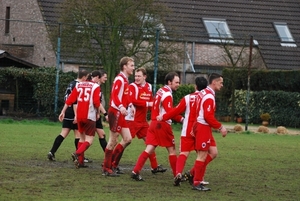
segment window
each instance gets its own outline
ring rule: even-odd
[[[297,47],[289,29],[287,25],[287,23],[281,22],[274,22],[274,26],[281,40],[281,46],[290,47]]]
[[[212,19],[204,18],[203,21],[210,38],[232,38],[232,36],[228,27],[226,20],[218,19]]]
[[[9,33],[10,23],[10,7],[6,7],[6,13],[5,20],[6,18],[5,23],[5,34],[8,34]]]
[[[281,40],[281,42],[294,42],[294,40],[292,36],[286,23],[281,23],[275,22],[274,25],[279,36]]]

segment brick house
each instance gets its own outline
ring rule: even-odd
[[[242,56],[243,59],[237,63],[237,67],[247,66],[248,58],[250,34],[254,37],[253,53],[256,57],[251,65],[255,68],[262,68],[278,70],[282,70],[300,69],[300,59],[299,55],[300,51],[300,3],[294,0],[280,1],[239,1],[227,0],[211,1],[205,0],[201,1],[159,0],[158,1],[167,5],[172,12],[166,19],[165,27],[167,31],[172,29],[177,31],[180,36],[180,40],[185,42],[185,58],[184,62],[180,63],[179,67],[186,76],[193,76],[186,79],[189,80],[195,75],[194,71],[198,73],[221,72],[222,68],[232,66],[224,56],[224,42],[234,52],[238,52],[245,46],[245,52]],[[51,23],[57,23],[59,16],[59,12],[57,5],[63,0],[0,0],[1,15],[0,20],[0,48],[11,55],[19,58],[39,66],[56,66],[56,51],[49,39],[49,27]],[[62,54],[60,62],[64,71],[77,70],[82,65]]]

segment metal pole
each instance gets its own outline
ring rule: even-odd
[[[61,28],[61,24],[59,23],[58,35],[57,44],[56,66],[56,75],[55,92],[55,98],[54,111],[54,115],[58,114],[57,113],[58,96],[58,92],[59,76],[59,72],[60,56],[60,44]]]
[[[159,35],[160,31],[158,28],[156,31],[156,38],[155,53],[154,68],[154,78],[153,91],[154,96],[156,92],[156,90],[157,77],[158,63],[158,51],[159,39]]]
[[[250,88],[250,73],[252,72],[250,72],[252,60],[252,56],[253,42],[253,36],[251,36],[250,39],[250,43],[249,60],[248,72],[247,89],[246,106],[246,118],[245,131],[249,130],[248,129],[249,113],[249,104]]]
[[[185,42],[184,46],[184,50],[185,54],[184,55],[183,70],[183,83],[186,84],[186,55],[188,55],[187,48],[187,42]]]

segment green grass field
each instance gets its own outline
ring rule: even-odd
[[[104,155],[97,138],[85,154],[88,158],[93,159],[93,163],[87,164],[91,167],[84,169],[75,169],[70,155],[74,150],[74,137],[72,133],[68,136],[56,154],[56,162],[48,162],[47,155],[55,138],[61,132],[61,124],[44,121],[15,121],[7,119],[0,121],[0,157],[1,161],[0,170],[0,200],[111,200],[136,200],[141,201],[152,200],[200,200],[231,201],[235,200],[242,201],[288,200],[292,201],[300,200],[299,188],[300,184],[300,135],[284,135],[243,133],[239,134],[229,133],[226,138],[222,138],[220,134],[214,133],[218,145],[219,155],[208,167],[205,179],[210,182],[211,192],[201,192],[192,190],[188,182],[183,182],[180,187],[173,187],[173,178],[169,165],[167,151],[163,148],[157,148],[157,156],[159,163],[168,168],[167,173],[151,175],[149,162],[147,162],[141,174],[145,180],[144,182],[136,182],[130,178],[130,173],[139,155],[145,148],[143,141],[134,139],[132,143],[126,150],[120,163],[125,173],[117,178],[105,177],[101,175],[101,165]],[[196,155],[192,153],[187,161],[186,170],[192,166]],[[177,138],[177,149],[180,130],[180,125],[174,126],[174,132]]]

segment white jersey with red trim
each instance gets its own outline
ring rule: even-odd
[[[76,84],[69,97],[67,98],[66,103],[67,105],[71,105],[73,103],[77,101],[77,119],[88,119],[94,121],[96,121],[96,115],[97,109],[100,105],[100,101],[99,96],[100,92],[100,88],[98,84],[92,82],[86,81],[84,82],[80,82]]]
[[[173,106],[173,102],[172,91],[170,87],[166,85],[165,86],[160,88],[157,92],[154,101],[153,106],[151,112],[151,120],[156,120],[156,118],[158,115],[162,115],[171,110]],[[173,120],[169,119],[166,122],[171,125],[172,121]]]
[[[215,113],[216,108],[215,97],[215,93],[210,87],[206,87],[208,88],[202,90],[198,93],[197,102],[197,122],[203,125],[206,125],[215,128],[219,129],[221,127],[221,123],[217,121],[214,115]]]
[[[163,120],[172,118],[180,114],[185,113],[185,117],[183,121],[181,136],[185,137],[190,135],[193,125],[196,120],[197,115],[196,111],[197,107],[197,102],[196,102],[199,91],[197,91],[193,93],[187,95],[181,99],[177,106],[167,113],[163,115]]]
[[[196,99],[199,91],[196,92],[191,94],[186,95],[183,99],[185,103],[185,117],[183,121],[181,136],[183,136],[185,137],[190,135],[194,122],[196,121],[197,113],[196,114],[197,104]]]

